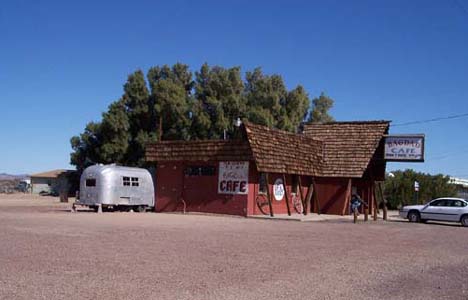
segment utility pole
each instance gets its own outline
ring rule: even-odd
[[[160,116],[159,119],[159,141],[163,140],[162,139],[162,132],[163,134],[162,130],[163,132],[162,125],[162,116]]]

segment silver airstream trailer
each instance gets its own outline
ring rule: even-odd
[[[79,196],[76,202],[79,205],[85,205],[98,211],[98,208],[110,208],[122,210],[128,210],[133,209],[143,213],[148,208],[154,207],[154,188],[151,175],[148,170],[139,168],[117,166],[114,164],[110,165],[94,165],[87,168],[83,171],[80,180],[80,187]]]

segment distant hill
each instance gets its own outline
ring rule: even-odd
[[[26,174],[14,175],[9,174],[5,173],[0,173],[0,180],[18,180],[29,179],[30,177],[30,176]]]

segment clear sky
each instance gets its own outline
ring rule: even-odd
[[[152,66],[180,62],[189,64],[194,72],[205,62],[227,67],[240,65],[244,71],[260,66],[267,74],[281,74],[289,88],[301,83],[312,98],[324,91],[336,101],[331,113],[338,120],[358,120],[387,119],[396,124],[468,113],[468,0],[306,1],[76,1],[5,0],[0,7],[0,172],[15,174],[37,172],[60,168],[69,168],[70,138],[82,132],[87,122],[100,120],[101,114],[111,102],[119,98],[128,74],[139,68],[145,71]],[[419,171],[448,174],[468,178],[468,117],[456,119],[391,128],[391,133],[426,133],[426,162],[415,164],[389,164],[387,169],[413,168]]]

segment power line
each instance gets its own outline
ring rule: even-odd
[[[464,113],[464,114],[453,115],[431,119],[415,121],[403,123],[396,124],[392,124],[392,127],[399,126],[405,126],[410,125],[427,123],[432,122],[440,121],[444,120],[455,119],[459,118],[468,117],[468,113]]]
[[[426,157],[427,160],[432,160],[430,161],[444,159],[449,157],[453,157],[466,154],[468,153],[468,146],[463,146],[461,147],[456,147],[460,150],[446,152]]]

